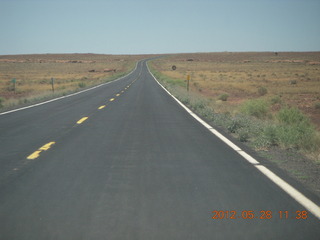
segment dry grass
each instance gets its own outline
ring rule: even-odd
[[[40,55],[18,55],[0,56],[0,90],[1,104],[4,109],[50,97],[52,97],[76,91],[79,89],[109,81],[132,70],[136,61],[146,56],[105,55],[89,54],[42,54]],[[11,81],[14,77],[16,80],[16,92],[13,91],[13,84]],[[54,78],[54,83],[55,93],[52,92],[51,78]],[[111,70],[115,69],[115,71],[106,72],[107,69]]]
[[[190,54],[173,55],[153,62],[154,69],[171,78],[184,80],[188,74],[191,76],[190,87],[191,91],[196,92],[211,100],[212,103],[217,111],[223,111],[236,112],[240,104],[249,99],[253,99],[262,98],[271,100],[276,99],[273,109],[275,111],[279,109],[279,103],[296,106],[310,117],[320,130],[320,112],[318,107],[320,100],[320,52],[298,53],[278,53],[278,55],[270,52],[262,53],[226,53]],[[228,100],[222,103],[218,98],[223,94],[228,94]],[[174,71],[171,69],[172,64],[178,68]]]

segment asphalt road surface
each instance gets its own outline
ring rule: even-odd
[[[234,151],[205,128],[191,116],[157,84],[147,69],[145,61],[141,61],[131,74],[117,81],[83,93],[35,107],[0,116],[0,240],[30,239],[34,240],[103,239],[136,240],[193,239],[198,240],[217,239],[320,239],[320,221]]]

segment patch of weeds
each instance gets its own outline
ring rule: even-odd
[[[271,98],[271,104],[273,105],[278,104],[282,104],[282,100],[280,96],[276,95],[278,96],[273,96],[275,97]]]
[[[292,147],[297,148],[308,149],[314,145],[315,137],[315,130],[308,117],[302,113],[299,109],[295,108],[286,108],[288,107],[282,109],[277,113],[276,117],[279,123],[279,125],[276,130],[276,134],[279,140],[280,144],[286,147]]]
[[[206,105],[204,102],[205,101],[200,101],[202,100],[198,101],[197,101],[192,104],[192,108],[196,111],[200,109],[204,109]]]
[[[238,139],[242,142],[246,142],[248,141],[250,137],[250,133],[248,128],[242,128],[237,132],[238,134]]]
[[[267,94],[268,92],[267,88],[265,87],[259,87],[258,90],[258,94],[261,96],[263,96]]]
[[[269,104],[264,100],[260,99],[257,99],[253,100],[249,100],[244,103],[241,107],[241,112],[250,116],[253,116],[259,119],[266,119],[268,115],[269,109]]]
[[[227,100],[229,96],[229,95],[225,93],[226,94],[223,94],[219,95],[218,99],[222,101],[227,101]]]
[[[81,82],[78,84],[79,88],[85,88],[86,86],[86,84],[82,82]]]

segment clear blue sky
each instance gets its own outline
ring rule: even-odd
[[[86,53],[129,54],[197,52],[244,51],[320,51],[320,0],[154,0],[0,0],[0,55],[9,54],[46,53]]]

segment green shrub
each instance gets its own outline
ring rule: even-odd
[[[277,126],[273,125],[268,125],[270,126],[266,126],[263,130],[263,135],[262,133],[264,140],[265,138],[266,144],[268,147],[277,145],[279,144],[279,140],[277,132]]]
[[[243,104],[241,108],[241,112],[248,115],[253,116],[260,119],[264,119],[267,117],[269,110],[269,106],[267,102],[263,100],[259,99],[255,99],[257,100],[249,100]]]
[[[266,95],[268,91],[267,92],[267,88],[263,87],[259,87],[258,89],[258,93],[261,97],[262,96]]]
[[[271,98],[271,103],[272,105],[277,104],[281,104],[282,102],[282,101],[281,97],[277,95],[278,96],[273,96],[275,97]]]
[[[315,134],[315,130],[308,117],[302,113],[299,109],[295,108],[286,108],[288,107],[282,109],[277,113],[276,117],[279,122],[279,126],[277,128],[277,135],[280,144],[286,147],[290,147],[301,148],[307,149],[312,143],[314,139]]]
[[[222,101],[227,101],[227,100],[229,96],[228,94],[223,94],[219,95],[218,99]]]
[[[245,128],[243,128],[239,130],[238,133],[238,139],[242,142],[247,142],[249,140],[250,136],[250,134],[249,129]]]
[[[290,108],[286,107],[284,108],[283,108],[278,112],[276,116],[278,120],[281,124],[290,125],[301,125],[301,124],[305,125],[309,125],[311,124],[309,118],[300,111],[299,109],[295,108]]]
[[[204,109],[206,105],[203,101],[199,100],[201,101],[197,101],[193,104],[192,105],[192,106],[195,110]]]
[[[78,84],[79,88],[85,88],[86,86],[86,84],[82,82]]]

